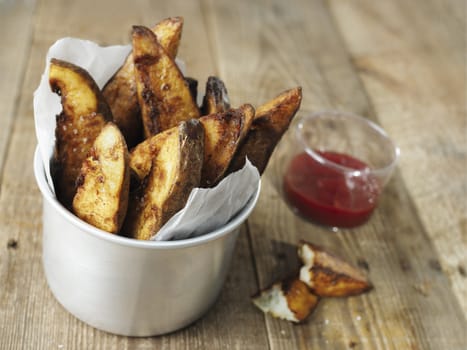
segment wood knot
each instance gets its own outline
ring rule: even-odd
[[[17,249],[18,247],[18,241],[14,239],[9,239],[7,243],[7,249]]]
[[[467,274],[465,269],[462,265],[458,265],[458,271],[461,276],[465,278],[466,276],[467,278]]]
[[[430,259],[428,263],[430,268],[436,271],[442,272],[442,269],[441,265],[439,261],[435,259]]]
[[[407,272],[405,271],[410,271],[412,269],[411,265],[409,261],[403,258],[402,257],[399,261],[400,266],[402,270],[402,271]]]
[[[364,270],[369,271],[370,268],[368,262],[363,258],[358,258],[357,261],[357,266]]]

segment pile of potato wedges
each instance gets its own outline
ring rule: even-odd
[[[242,168],[246,157],[263,173],[271,154],[299,108],[301,101],[301,88],[297,87],[283,92],[255,110],[251,103],[232,108],[225,84],[217,77],[208,77],[201,106],[197,105],[198,83],[194,78],[185,77],[175,62],[183,27],[183,17],[174,17],[162,20],[151,29],[143,26],[134,26],[132,30],[132,50],[122,65],[101,91],[87,71],[71,63],[56,59],[50,61],[49,80],[51,90],[61,96],[62,112],[56,116],[55,147],[51,163],[51,171],[57,198],[67,208],[84,221],[107,232],[144,240],[150,239],[178,211],[183,208],[192,189],[196,187],[214,187],[227,175]]]

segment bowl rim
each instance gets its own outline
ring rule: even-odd
[[[322,164],[335,169],[343,173],[353,176],[360,176],[364,173],[371,173],[380,176],[386,176],[391,173],[398,163],[401,153],[400,149],[393,140],[382,127],[371,120],[362,116],[349,112],[337,110],[322,110],[300,117],[295,127],[295,135],[300,144],[308,155]],[[376,168],[369,168],[364,171],[358,170],[341,165],[326,159],[309,147],[303,137],[302,130],[305,124],[305,123],[320,119],[325,120],[329,118],[333,118],[339,120],[347,120],[351,119],[354,123],[370,130],[379,135],[379,137],[389,144],[392,150],[391,161],[380,167]]]
[[[260,194],[261,186],[261,179],[260,179],[256,190],[243,208],[225,225],[215,230],[199,236],[180,240],[168,241],[145,241],[112,234],[97,228],[87,223],[76,216],[63,206],[56,198],[47,182],[39,149],[37,145],[34,155],[34,173],[36,181],[43,198],[54,208],[54,210],[71,224],[88,234],[100,239],[119,245],[137,248],[148,249],[164,249],[185,248],[197,246],[222,237],[230,233],[243,223],[251,213],[257,202]]]

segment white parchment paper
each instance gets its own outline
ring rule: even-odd
[[[131,49],[131,45],[102,47],[93,42],[74,38],[64,38],[59,40],[50,47],[46,56],[45,69],[38,87],[34,93],[34,113],[36,134],[47,180],[52,193],[54,193],[53,183],[50,172],[50,161],[53,153],[55,138],[56,115],[60,113],[62,109],[59,96],[51,91],[48,80],[50,59],[55,58],[67,61],[86,69],[101,89],[104,85],[122,64]],[[152,239],[157,241],[188,238],[209,232],[227,223],[248,201],[259,186],[260,176],[256,168],[247,160],[244,168],[228,176],[213,189],[203,189],[197,188],[192,191],[185,207],[170,219]],[[183,62],[177,60],[177,64],[184,70]]]

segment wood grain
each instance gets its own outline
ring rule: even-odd
[[[4,158],[7,149],[12,128],[14,122],[13,117],[18,107],[18,94],[21,88],[22,81],[26,63],[31,44],[32,29],[33,23],[33,13],[35,6],[33,1],[8,2],[0,2],[0,31],[2,34],[0,38],[0,46],[2,49],[0,55],[0,72],[2,72],[2,78],[0,81],[0,111],[2,126],[0,129],[0,181],[1,181]]]
[[[34,181],[31,164],[35,143],[32,106],[32,92],[37,85],[43,69],[44,59],[47,48],[57,39],[63,36],[90,38],[102,44],[127,43],[122,33],[127,33],[132,23],[150,24],[169,15],[187,15],[180,54],[191,65],[189,71],[198,76],[205,78],[215,70],[207,44],[199,43],[193,48],[197,37],[207,37],[199,7],[196,3],[189,5],[182,1],[171,3],[174,9],[159,7],[151,10],[142,4],[118,4],[118,11],[126,20],[115,29],[116,19],[106,16],[108,6],[96,6],[94,1],[66,3],[42,0],[37,7],[34,40],[30,46],[31,52],[25,73],[24,84],[14,120],[13,132],[9,145],[0,195],[0,209],[1,217],[0,239],[2,250],[0,265],[0,306],[0,349],[48,349],[52,348],[83,349],[141,349],[148,348],[177,349],[198,347],[217,349],[221,347],[244,349],[257,349],[267,343],[266,330],[262,322],[263,316],[250,306],[249,297],[255,288],[255,277],[246,233],[241,234],[233,265],[238,267],[228,278],[225,291],[219,301],[203,320],[190,327],[165,337],[137,339],[116,336],[95,330],[76,319],[58,304],[48,289],[42,269],[41,256],[41,200]],[[93,7],[95,11],[89,16],[83,16],[84,10]],[[247,330],[253,328],[258,331],[245,337]],[[100,26],[93,25],[101,17]],[[188,42],[188,50],[182,46]],[[62,18],[52,22],[51,18]],[[16,246],[9,244],[14,241]]]
[[[398,172],[386,192],[378,211],[369,223],[355,232],[343,230],[336,235],[303,222],[292,215],[273,193],[276,188],[266,182],[258,209],[249,221],[261,287],[294,271],[292,258],[296,243],[302,238],[318,242],[346,256],[355,263],[363,258],[371,268],[371,277],[377,289],[373,292],[358,299],[324,301],[310,322],[309,327],[296,328],[268,318],[267,322],[272,348],[284,348],[291,343],[296,348],[345,348],[352,344],[359,344],[362,348],[375,349],[422,348],[459,348],[464,340],[455,336],[465,325],[465,319],[450,289],[445,287],[450,281],[436,266],[437,252],[419,218],[419,208],[415,207],[407,193],[407,187]],[[248,86],[252,88],[242,93],[251,97],[271,96],[279,89],[285,89],[295,82],[304,85],[303,111],[311,111],[323,108],[342,108],[373,118],[380,117],[367,96],[380,96],[361,83],[359,74],[346,50],[346,44],[334,27],[334,20],[323,2],[299,2],[294,3],[270,2],[255,2],[257,8],[237,6],[232,10],[241,20],[241,31],[222,31],[223,27],[231,27],[238,20],[222,10],[228,6],[226,1],[217,10],[218,18],[214,33],[220,38],[219,60],[224,63],[220,72],[234,81],[230,83],[239,86],[241,78],[249,76]],[[238,75],[234,63],[242,59],[232,42],[252,42],[248,49],[249,60],[240,61],[243,75]],[[287,23],[285,16],[289,16],[302,25],[294,27],[279,27],[276,23]],[[265,177],[273,179],[274,169],[270,168]],[[294,52],[283,62],[284,52]],[[307,76],[294,80],[302,72],[307,72]],[[350,28],[342,28],[342,32],[351,33]],[[337,2],[336,6],[342,4],[349,6],[349,2]],[[455,329],[443,326],[450,323]],[[356,13],[361,10],[355,4]]]
[[[465,4],[463,18],[461,2],[452,1],[427,1],[420,7],[404,1],[385,2],[381,4],[358,2],[330,1],[331,7],[348,46],[351,58],[361,78],[383,127],[392,135],[402,151],[400,166],[403,179],[414,201],[415,208],[436,250],[440,255],[440,266],[449,277],[459,301],[467,300],[467,280],[462,273],[467,265],[467,239],[466,214],[467,182],[466,95]],[[467,314],[467,302],[460,305]],[[352,27],[352,35],[347,34]]]
[[[0,28],[4,34],[0,39],[0,67],[3,74],[0,84],[0,284],[0,349],[382,349],[467,349],[466,329],[467,301],[467,212],[466,208],[467,174],[466,104],[467,100],[465,30],[467,9],[463,0],[405,0],[383,1],[357,0],[229,1],[225,0],[173,1],[13,1],[0,1]],[[179,55],[186,61],[189,75],[198,79],[201,94],[208,75],[217,74],[226,82],[233,107],[248,102],[257,106],[286,89],[299,85],[303,87],[303,100],[300,115],[324,109],[342,109],[373,119],[384,127],[403,150],[398,169],[385,191],[374,215],[365,226],[335,233],[307,222],[294,215],[280,197],[278,174],[289,146],[285,137],[263,177],[263,189],[258,205],[240,235],[227,281],[217,302],[206,315],[189,327],[168,335],[149,338],[128,338],[101,332],[82,323],[61,307],[48,289],[41,262],[41,198],[36,186],[31,165],[36,142],[31,98],[42,73],[47,49],[57,39],[66,36],[86,38],[104,45],[128,43],[131,24],[152,25],[163,17],[184,15],[185,25]],[[250,295],[272,282],[295,273],[299,265],[295,248],[300,238],[322,245],[367,270],[376,289],[363,296],[322,300],[316,311],[304,324],[294,325],[263,314],[250,303]]]

